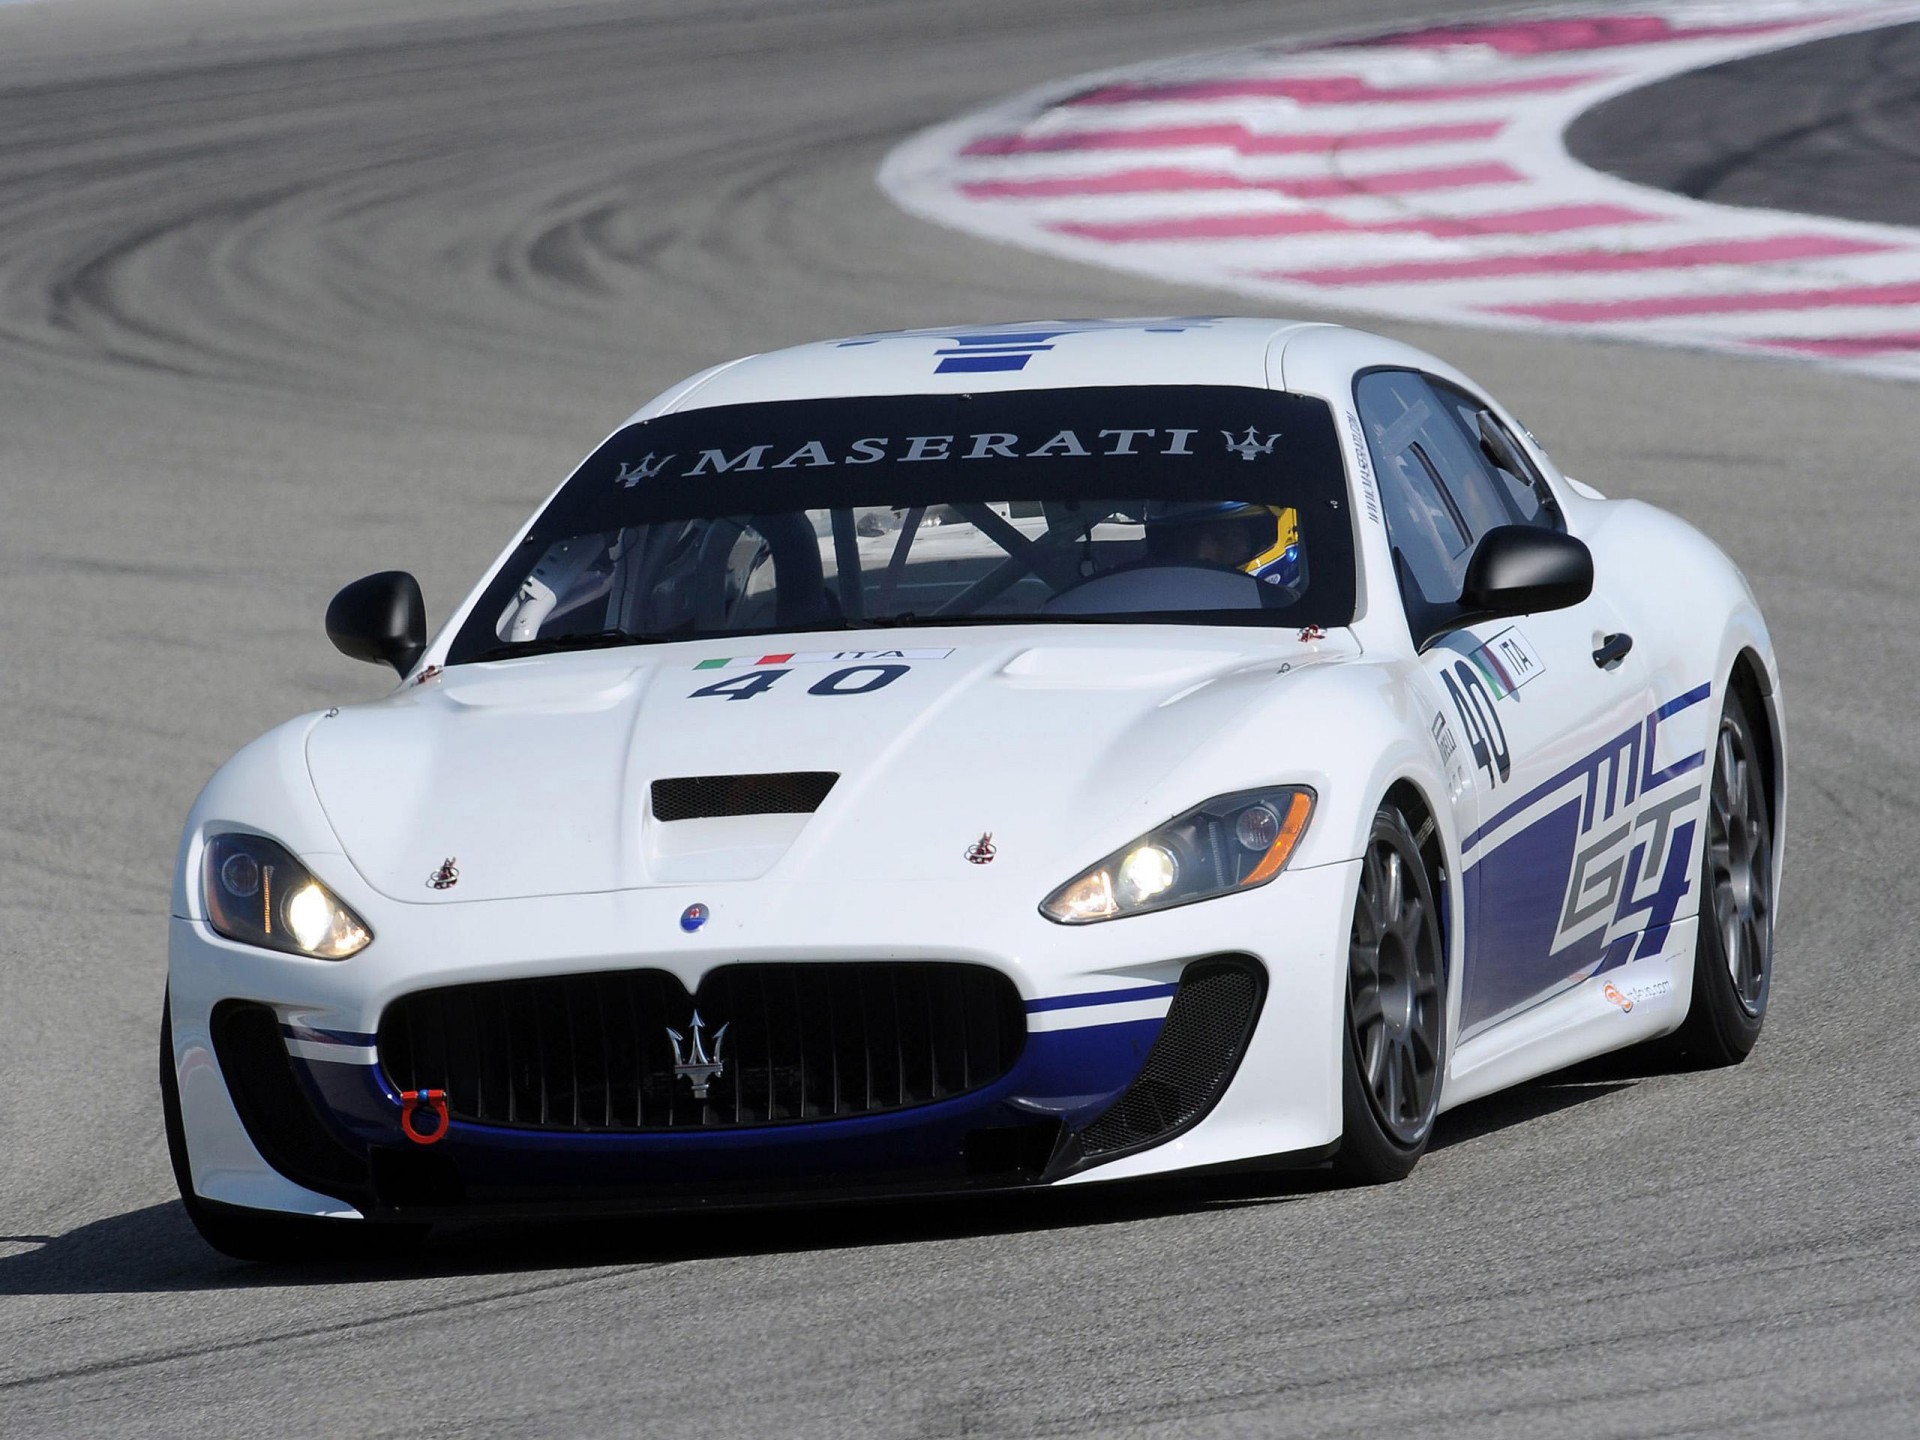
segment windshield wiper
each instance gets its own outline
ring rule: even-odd
[[[648,642],[652,637],[616,628],[576,634],[562,634],[494,647],[474,657],[479,662],[518,658],[569,651],[581,651]]]

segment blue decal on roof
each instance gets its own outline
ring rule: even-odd
[[[940,357],[934,373],[977,373],[1021,370],[1032,357],[1056,348],[1051,342],[1065,336],[1116,331],[1133,331],[1150,334],[1178,334],[1190,329],[1209,328],[1216,323],[1215,317],[1179,317],[1164,320],[1142,321],[1067,320],[1047,323],[1044,327],[973,328],[960,331],[924,330],[885,332],[837,341],[836,348],[860,347],[891,340],[914,339],[948,340],[957,348],[934,351]]]
[[[940,360],[934,373],[975,373],[1005,371],[1018,371],[1024,368],[1030,355],[1025,353],[980,355]]]

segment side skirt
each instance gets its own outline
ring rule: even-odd
[[[1457,1045],[1440,1101],[1442,1111],[1568,1066],[1671,1033],[1684,1020],[1690,996],[1698,919],[1675,920],[1664,953],[1595,975]]]

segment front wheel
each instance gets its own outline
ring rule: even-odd
[[[1364,856],[1350,935],[1343,1031],[1343,1134],[1334,1169],[1346,1180],[1369,1184],[1400,1179],[1411,1171],[1428,1146],[1437,1110],[1444,1049],[1444,945],[1432,883],[1406,819],[1393,807],[1382,807],[1375,815]]]
[[[1690,1012],[1673,1042],[1682,1055],[1704,1066],[1725,1066],[1742,1062],[1759,1037],[1770,990],[1773,936],[1773,856],[1771,807],[1755,729],[1742,697],[1736,690],[1728,695],[1718,730],[1707,814],[1707,834],[1700,873],[1701,905]]]

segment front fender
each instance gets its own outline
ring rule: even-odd
[[[327,722],[326,712],[314,712],[289,720],[250,742],[215,772],[196,799],[183,830],[174,874],[171,913],[175,918],[205,919],[204,900],[198,883],[200,850],[208,836],[230,829],[268,834],[300,857],[344,856],[339,840],[323,812],[306,763],[306,739],[314,726]]]

